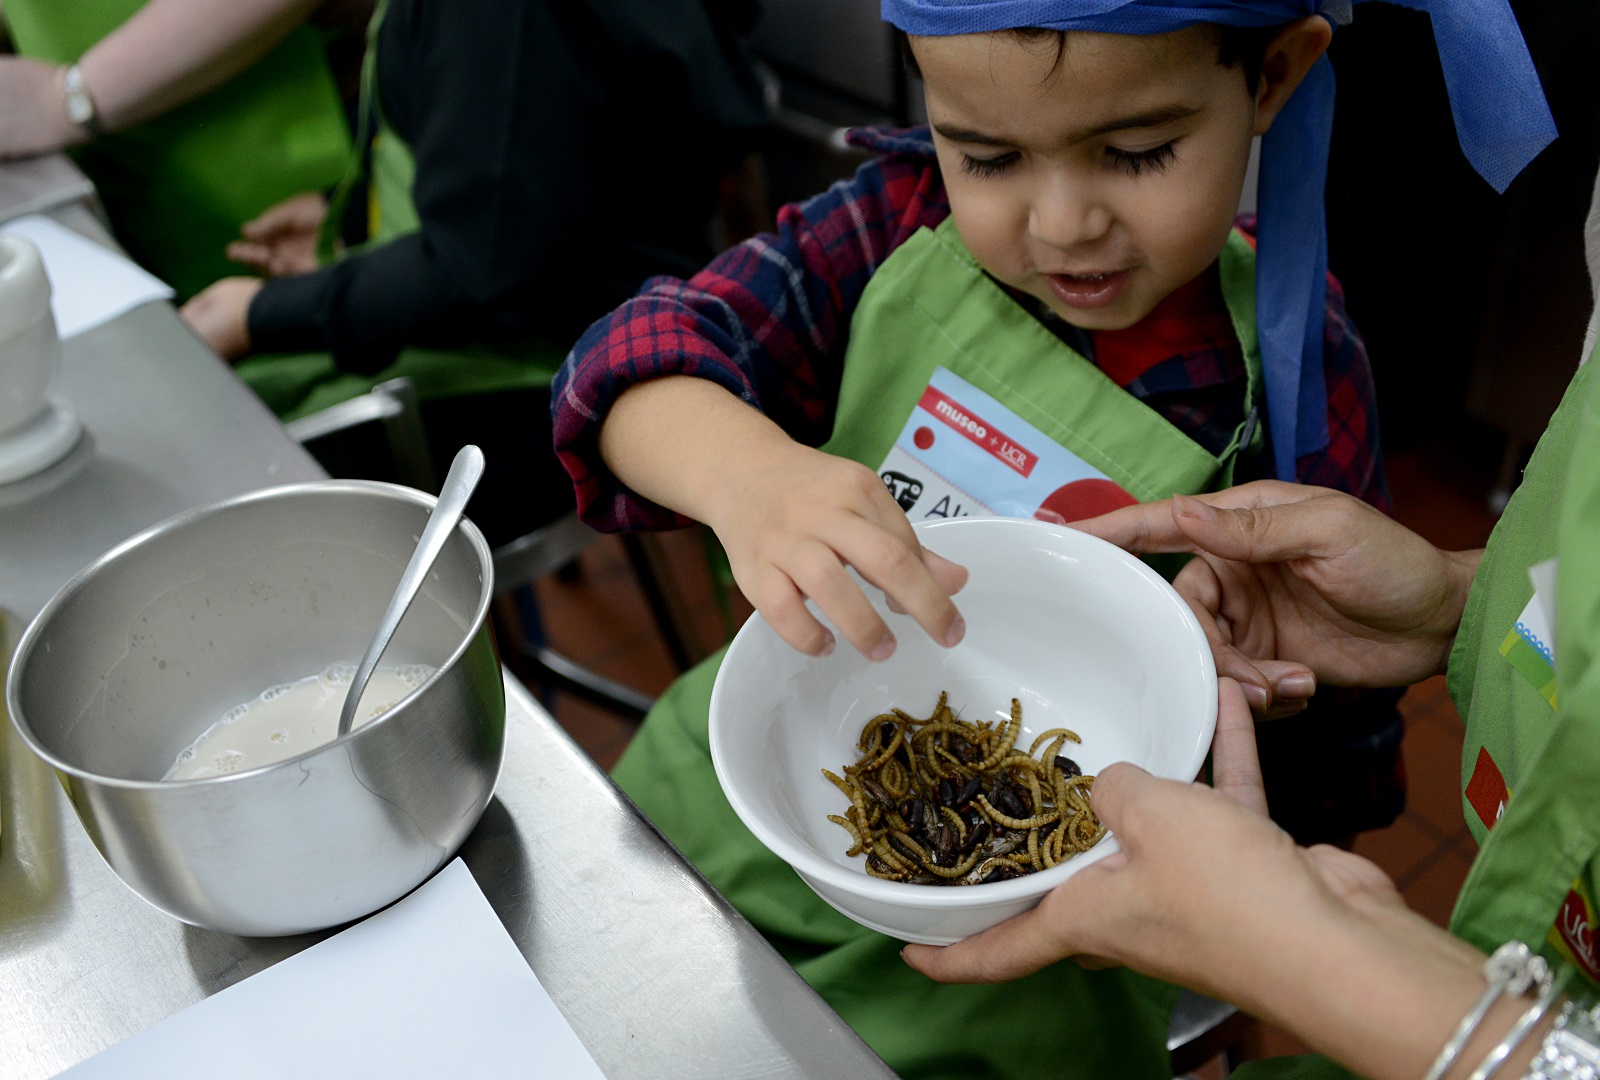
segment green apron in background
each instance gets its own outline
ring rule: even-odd
[[[320,33],[300,26],[274,49],[230,81],[202,97],[127,130],[103,136],[74,152],[99,192],[118,239],[132,256],[186,298],[218,279],[241,270],[224,256],[225,245],[238,238],[240,227],[272,205],[301,192],[328,188],[340,178],[351,143],[339,98],[326,62]],[[20,54],[56,63],[71,63],[141,8],[144,0],[3,0],[4,18]]]
[[[571,345],[531,341],[513,352],[467,345],[455,348],[406,347],[398,355],[394,363],[372,377],[338,370],[330,353],[256,354],[237,364],[235,371],[283,421],[291,421],[365,393],[380,382],[403,376],[414,380],[420,400],[548,387]],[[416,169],[412,149],[393,131],[383,115],[376,83],[378,35],[388,0],[381,0],[369,24],[361,81],[361,128],[326,217],[319,243],[319,257],[324,263],[353,256],[421,229],[412,193]],[[360,246],[339,251],[337,230],[344,217],[344,206],[363,180],[368,180],[368,241]],[[369,154],[364,152],[370,123],[377,123]],[[470,328],[462,328],[463,339],[470,337]]]
[[[1593,356],[1572,380],[1484,552],[1449,663],[1449,687],[1466,725],[1462,762],[1463,810],[1479,848],[1452,915],[1450,931],[1488,953],[1510,939],[1525,941],[1579,977],[1574,989],[1600,980],[1594,928],[1600,849],[1600,661],[1600,445],[1600,379]],[[1235,1074],[1241,1080],[1319,1080],[1352,1075],[1324,1059],[1302,1058],[1248,1065]],[[1530,630],[1539,602],[1529,570],[1556,558],[1554,594],[1556,613],[1553,657],[1542,654],[1542,635]]]
[[[911,970],[898,956],[902,943],[858,925],[832,909],[746,830],[723,797],[711,765],[707,728],[710,693],[721,653],[679,679],[658,702],[615,770],[614,777],[648,816],[894,1070],[909,1078],[1138,1078],[1171,1076],[1165,1038],[1176,989],[1123,970],[1089,972],[1065,962],[1010,984],[955,986],[938,985]],[[935,231],[921,230],[891,255],[873,277],[853,318],[833,435],[822,449],[873,467],[883,461],[937,367],[955,373],[1112,478],[1141,500],[1197,492],[1228,482],[1241,436],[1258,450],[1260,429],[1248,421],[1221,460],[1206,451],[1068,347],[981,270],[948,220]],[[1260,370],[1254,322],[1253,251],[1236,233],[1221,256],[1223,288],[1250,370],[1247,391],[1255,402]]]

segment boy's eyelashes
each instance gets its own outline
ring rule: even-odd
[[[1106,147],[1107,156],[1115,167],[1133,176],[1139,176],[1146,168],[1157,172],[1163,171],[1172,165],[1176,157],[1176,153],[1173,141],[1153,148],[1139,151],[1130,151],[1111,146]]]
[[[979,158],[965,153],[961,155],[963,171],[968,175],[977,178],[991,177],[1004,171],[1020,159],[1020,155],[1013,151],[990,158]]]
[[[1132,176],[1138,176],[1146,170],[1161,172],[1170,167],[1176,159],[1175,142],[1168,142],[1159,146],[1144,150],[1130,151],[1111,146],[1105,146],[1106,157],[1113,167]],[[963,172],[972,177],[981,179],[998,175],[1014,165],[1020,160],[1020,153],[1013,151],[989,158],[981,158],[965,153],[960,154]]]

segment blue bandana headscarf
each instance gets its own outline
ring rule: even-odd
[[[1296,458],[1326,447],[1329,438],[1322,356],[1327,256],[1324,197],[1334,95],[1333,71],[1323,56],[1293,94],[1262,141],[1258,197],[1257,315],[1276,472],[1280,478],[1294,480]],[[1461,148],[1478,172],[1499,192],[1557,135],[1529,53],[1506,0],[1390,0],[1430,14]],[[1349,21],[1351,0],[1040,0],[881,0],[884,20],[915,36],[944,36],[1031,27],[1130,34],[1160,34],[1200,23],[1266,28],[1320,13],[1336,26]]]

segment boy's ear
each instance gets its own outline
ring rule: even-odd
[[[1257,110],[1254,134],[1265,134],[1282,108],[1311,68],[1327,49],[1331,41],[1332,27],[1324,18],[1313,15],[1283,26],[1268,44],[1264,53],[1256,97]]]

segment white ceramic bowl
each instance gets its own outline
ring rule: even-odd
[[[956,598],[969,626],[964,642],[951,650],[935,645],[910,617],[889,613],[876,589],[866,590],[900,642],[891,660],[873,665],[842,641],[830,658],[809,658],[786,646],[759,614],[748,621],[730,646],[715,683],[710,705],[710,747],[719,782],[738,816],[767,847],[789,863],[819,896],[854,921],[904,941],[950,944],[1024,911],[1076,871],[1118,849],[1114,837],[1050,870],[991,884],[944,888],[880,880],[866,875],[863,857],[846,858],[850,837],[826,816],[843,813],[847,803],[821,772],[856,761],[855,741],[867,720],[893,706],[927,717],[942,690],[965,719],[1006,720],[1013,696],[1022,702],[1023,750],[1041,730],[1063,725],[1080,734],[1083,743],[1066,751],[1090,775],[1117,761],[1132,761],[1160,777],[1187,780],[1196,777],[1210,745],[1216,719],[1216,672],[1204,634],[1188,606],[1157,573],[1115,546],[1064,526],[1023,519],[961,518],[917,526],[924,546],[969,568],[969,582]]]

